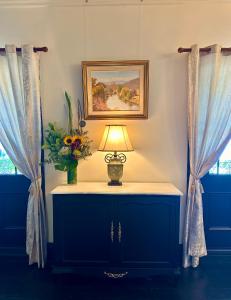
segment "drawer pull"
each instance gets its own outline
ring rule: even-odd
[[[129,272],[121,273],[116,273],[104,272],[104,276],[105,275],[110,278],[116,279],[125,277],[128,273]]]
[[[111,241],[113,244],[114,240],[114,224],[112,220],[111,225]]]
[[[118,239],[119,243],[121,243],[122,233],[122,227],[120,222],[119,221],[118,228]]]

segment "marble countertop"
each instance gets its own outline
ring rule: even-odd
[[[115,194],[128,195],[132,194],[151,195],[164,195],[181,196],[184,194],[173,185],[174,184],[168,183],[140,183],[124,182],[122,186],[108,186],[106,182],[78,182],[77,184],[69,185],[62,185],[58,186],[51,191],[51,194]]]

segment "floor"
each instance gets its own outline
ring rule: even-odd
[[[130,299],[135,300],[192,300],[231,300],[231,265],[222,263],[214,265],[202,264],[202,266],[196,269],[188,269],[183,271],[179,278],[163,277],[157,277],[151,280],[134,280],[130,281],[122,280],[94,280],[80,279],[74,276],[66,275],[52,275],[49,269],[43,270],[38,270],[35,266],[29,267],[24,263],[1,263],[0,268],[0,300],[62,300],[76,299],[81,300],[126,300]]]

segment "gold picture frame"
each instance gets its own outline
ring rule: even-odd
[[[84,104],[84,111],[85,119],[91,120],[104,119],[148,119],[148,97],[149,75],[149,60],[127,60],[125,61],[83,61],[82,65]]]

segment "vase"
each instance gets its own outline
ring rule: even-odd
[[[73,167],[75,168],[70,168],[67,172],[67,184],[76,184],[77,182],[77,167]]]

